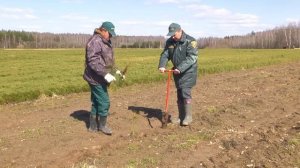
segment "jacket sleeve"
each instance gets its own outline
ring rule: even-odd
[[[176,68],[181,72],[183,72],[187,70],[189,68],[194,64],[197,63],[198,55],[198,53],[197,42],[194,40],[190,41],[186,41],[189,43],[187,45],[186,56],[185,60],[180,63]]]
[[[159,62],[159,64],[158,68],[165,67],[166,66],[169,59],[168,49],[165,47],[165,48],[161,54]]]
[[[89,66],[96,74],[104,77],[107,73],[105,67],[103,58],[101,56],[101,51],[102,51],[101,47],[101,43],[100,39],[93,39],[95,40],[91,40],[87,45],[86,54],[86,60],[87,66]]]

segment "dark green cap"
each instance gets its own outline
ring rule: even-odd
[[[103,22],[100,28],[104,28],[105,29],[112,35],[110,36],[116,36],[115,30],[114,32],[115,27],[111,22],[107,21],[105,22]]]
[[[169,27],[169,34],[168,32],[167,36],[173,36],[174,35],[176,31],[181,30],[181,26],[179,24],[175,23],[171,23]]]

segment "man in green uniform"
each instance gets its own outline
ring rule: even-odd
[[[164,72],[168,61],[171,60],[173,67],[172,69],[174,70],[173,75],[175,83],[177,90],[177,102],[179,112],[178,117],[171,116],[171,123],[179,123],[184,126],[188,126],[192,121],[192,113],[191,104],[192,100],[191,91],[192,87],[195,86],[197,78],[197,67],[198,51],[197,44],[196,40],[192,37],[188,35],[182,30],[180,25],[176,23],[172,23],[169,27],[169,32],[166,36],[172,36],[168,39],[167,39],[165,47],[161,55],[158,68],[160,72]]]

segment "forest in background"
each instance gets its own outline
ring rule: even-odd
[[[257,32],[253,31],[245,35],[239,35],[225,36],[224,38],[214,37],[202,37],[197,39],[199,48],[242,48],[265,49],[300,48],[300,23],[291,23],[286,26],[277,27],[273,29]],[[91,36],[91,34],[84,34],[62,33],[59,34],[51,33],[31,32],[8,30],[0,30],[0,48],[83,48],[88,40]],[[113,46],[117,48],[163,48],[166,38],[162,36],[118,36],[112,39]]]
[[[257,49],[287,49],[300,48],[300,22],[298,23],[291,23],[286,26],[276,27],[276,28],[259,32],[255,32],[253,31],[247,35],[227,36],[223,38],[213,38],[215,37],[199,38],[198,41],[198,47],[203,48],[241,48],[252,49],[250,48]]]
[[[0,48],[81,48],[85,47],[86,42],[91,36],[91,34],[82,34],[64,33],[58,34],[50,33],[28,32],[24,31],[20,31],[2,30],[0,33]],[[112,39],[113,46],[119,48],[158,48],[162,47],[165,40],[163,36],[117,36]]]

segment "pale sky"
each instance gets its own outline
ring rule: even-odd
[[[196,38],[213,36],[216,37],[223,37],[229,35],[243,35],[255,31],[260,31],[274,28],[278,26],[285,26],[291,22],[300,23],[300,0],[104,0],[12,0],[0,0],[0,29],[9,30],[18,30],[44,32],[59,33],[81,33],[92,34],[94,28],[99,27],[103,21],[111,21],[115,26],[117,35],[154,35],[152,36],[160,35],[165,36],[168,30],[168,26],[173,22],[180,24],[183,30]]]

